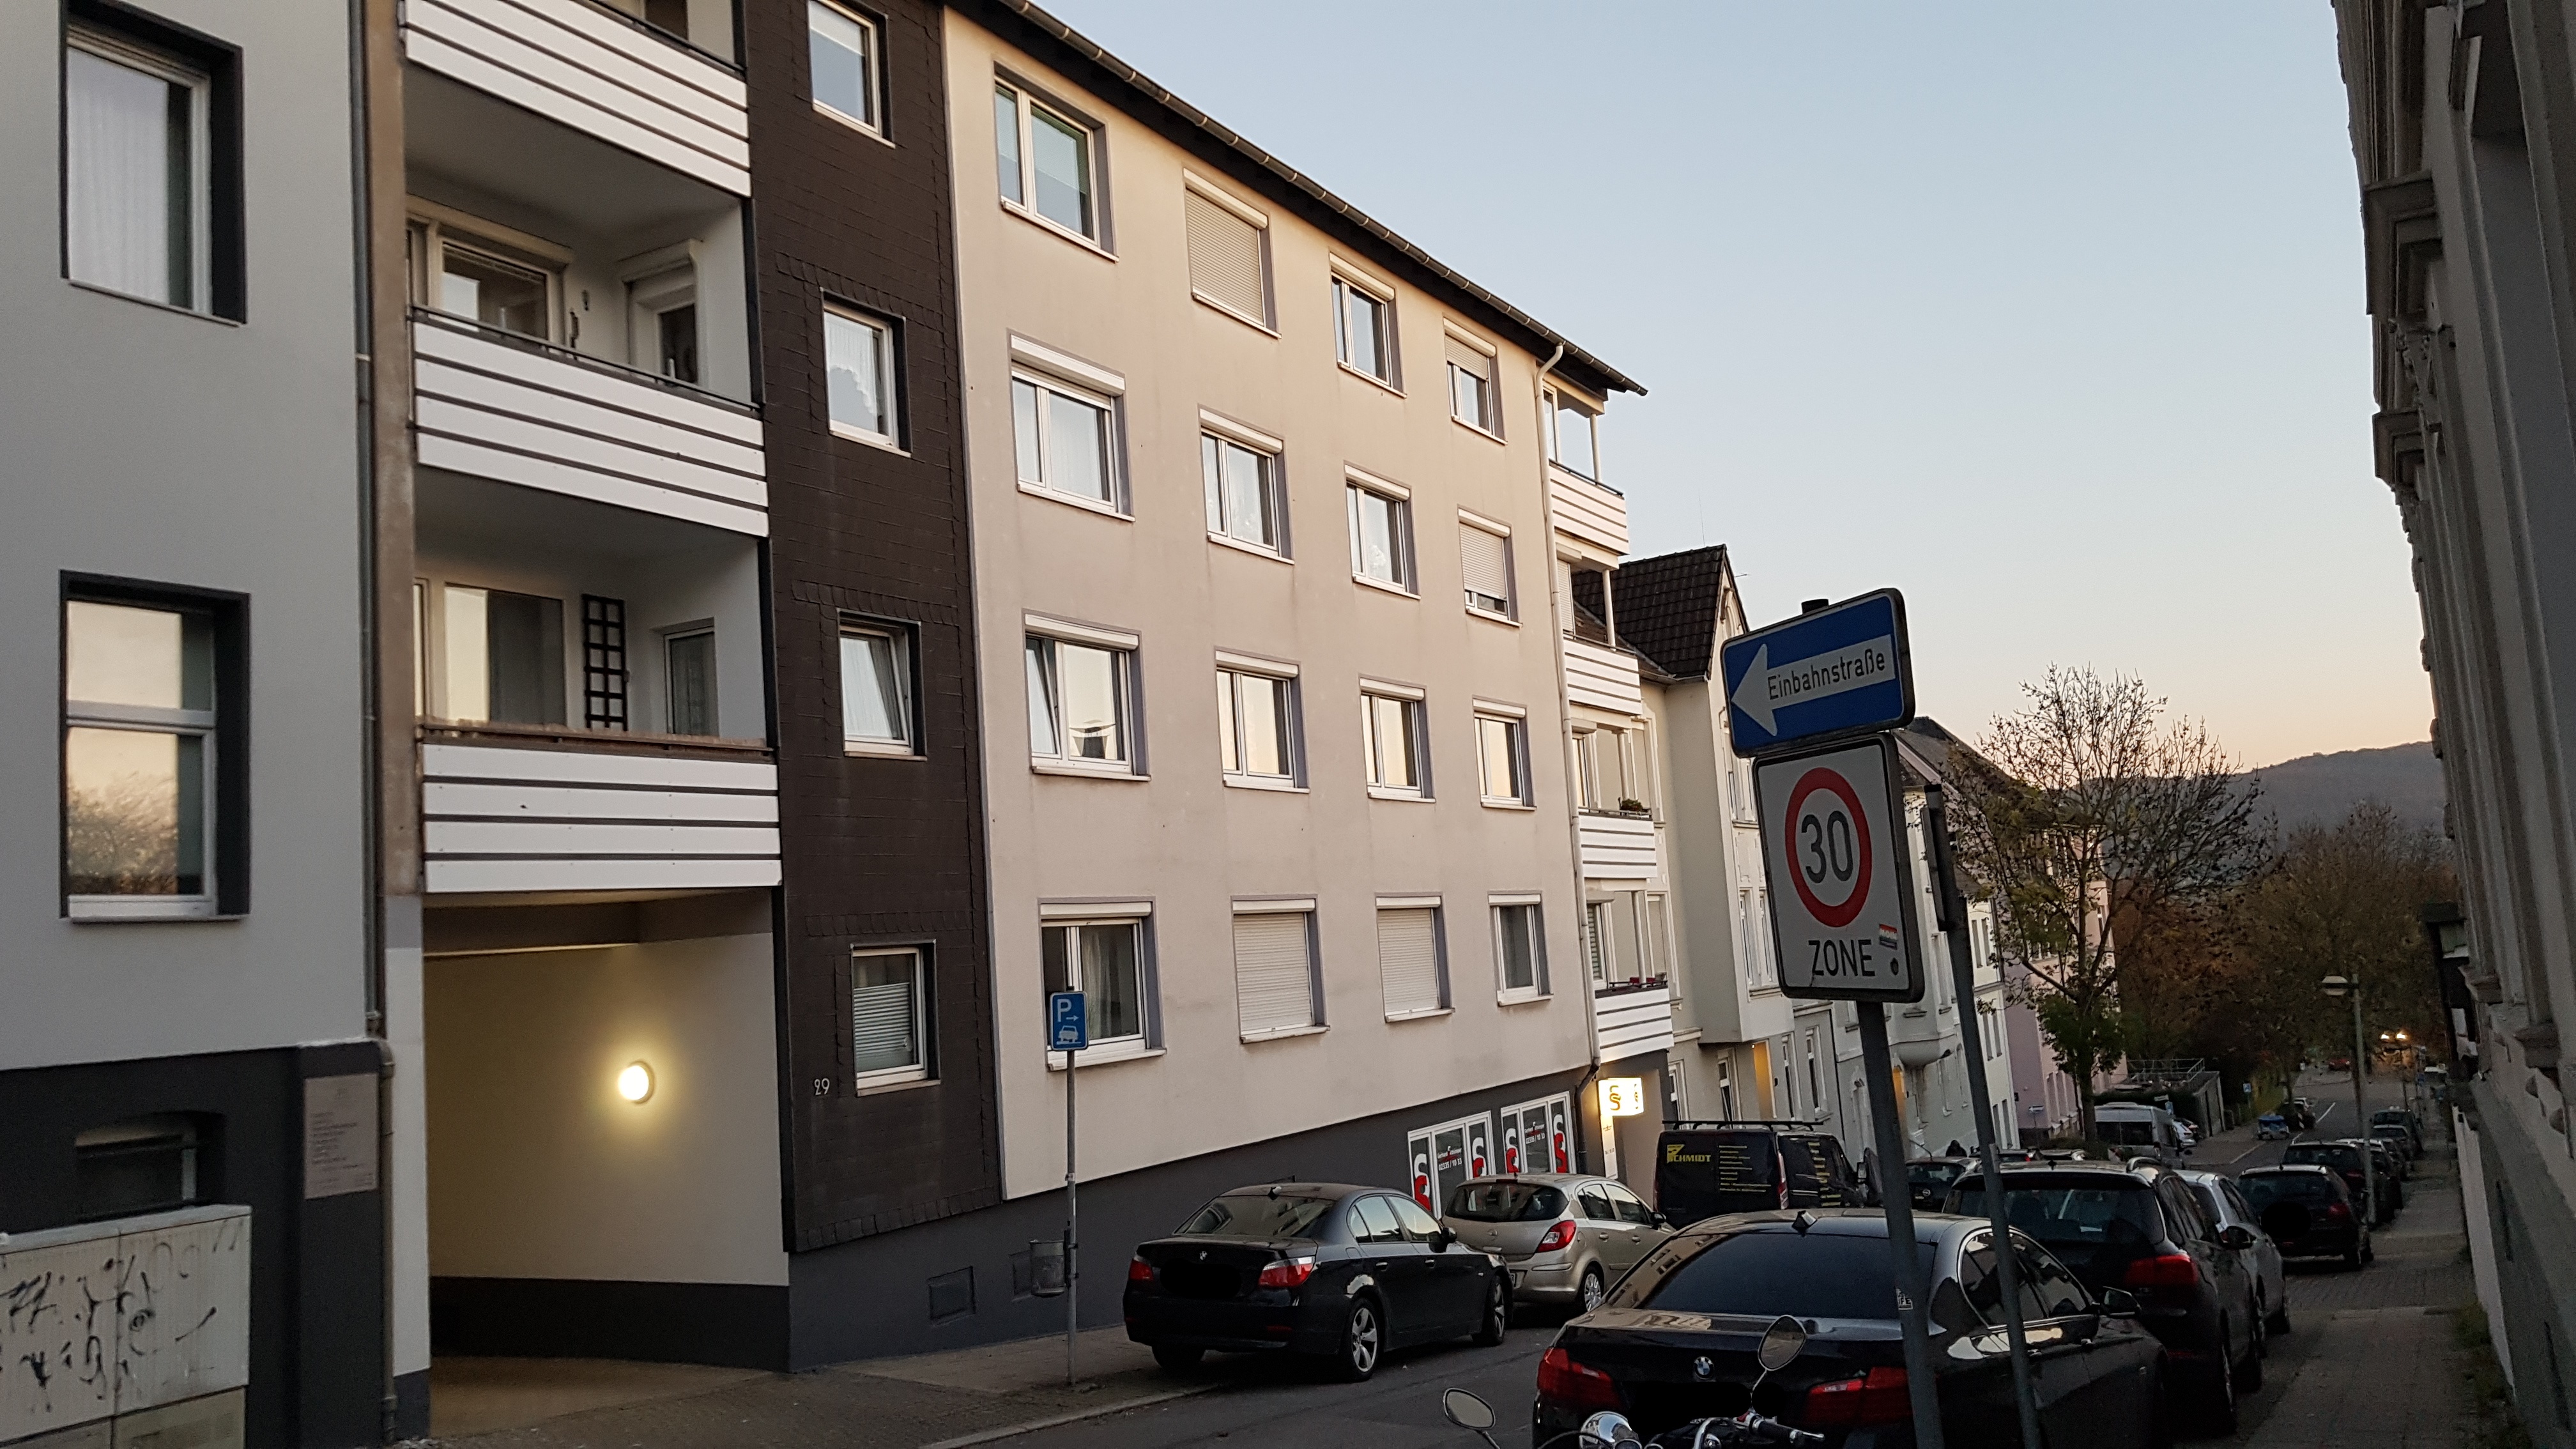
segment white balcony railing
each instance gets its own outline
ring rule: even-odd
[[[0,1382],[0,1443],[58,1445],[154,1444],[241,1444],[250,1337],[251,1208],[236,1205],[210,1205],[0,1237]]]
[[[1638,660],[1632,654],[1568,636],[1562,640],[1568,693],[1572,702],[1633,716],[1644,712]]]
[[[1642,1054],[1669,1050],[1674,1042],[1672,995],[1668,984],[1659,982],[1646,985],[1613,985],[1596,989],[1593,1000],[1596,1035],[1596,1061],[1605,1062]]]
[[[775,766],[759,744],[651,736],[618,736],[511,726],[425,725],[422,797],[425,889],[430,894],[767,887],[780,881]]]
[[[1558,532],[1580,539],[1618,555],[1627,552],[1629,537],[1627,507],[1624,497],[1616,491],[1557,469],[1552,471],[1551,502],[1552,525]]]
[[[419,463],[760,536],[767,533],[764,432],[756,411],[700,391],[427,311],[414,311],[415,415]]]
[[[740,196],[749,194],[746,87],[740,75],[721,62],[581,0],[406,0],[403,39],[409,61]]]
[[[1648,880],[1659,874],[1658,843],[1655,822],[1648,816],[1586,811],[1577,817],[1583,878],[1599,880]]]

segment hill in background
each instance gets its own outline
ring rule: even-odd
[[[2446,795],[2441,768],[2428,741],[2391,747],[2347,751],[2301,757],[2256,770],[2263,792],[2257,811],[2277,817],[2282,833],[2307,825],[2330,826],[2340,822],[2355,804],[2376,799],[2394,810],[2403,824],[2440,829]]]

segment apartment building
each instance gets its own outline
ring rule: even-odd
[[[372,1027],[365,585],[358,548],[365,500],[354,360],[369,349],[356,258],[349,16],[346,8],[187,0],[138,7],[75,0],[0,10],[1,211],[0,604],[10,620],[0,701],[13,743],[0,772],[0,1280],[0,1439],[347,1445],[381,1438],[385,1386],[380,1052]]]
[[[2364,221],[2366,305],[2375,323],[2375,460],[2412,546],[2436,716],[2432,738],[2444,766],[2466,932],[2447,910],[2428,913],[2427,970],[2438,953],[2461,971],[2474,1001],[2456,1022],[2453,1103],[2474,1274],[2500,1360],[2534,1442],[2557,1449],[2576,1443],[2576,1137],[2564,1075],[2563,1030],[2576,1016],[2576,718],[2568,640],[2576,633],[2576,577],[2560,561],[2576,530],[2564,507],[2576,461],[2576,284],[2568,265],[2576,234],[2563,179],[2576,144],[2568,129],[2576,83],[2564,0],[2422,6],[2387,0],[2338,0],[2336,13]]]

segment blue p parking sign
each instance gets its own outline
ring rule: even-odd
[[[1088,1048],[1087,1017],[1084,992],[1076,991],[1049,993],[1049,1050],[1071,1052]]]

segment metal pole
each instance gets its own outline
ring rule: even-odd
[[[1905,1147],[1898,1120],[1884,1010],[1881,1002],[1866,1000],[1856,1004],[1873,1119],[1875,1144],[1880,1162],[1880,1185],[1893,1264],[1909,1392],[1915,1427],[1915,1449],[1944,1449],[1926,1318],[1928,1289],[1914,1239],[1913,1216],[1906,1184]]]
[[[1067,1382],[1069,1388],[1076,1384],[1076,1349],[1078,1325],[1076,1130],[1076,1110],[1077,1052],[1069,1049],[1066,1053],[1067,1113],[1067,1166],[1066,1170],[1067,1214],[1063,1270],[1065,1274]]]
[[[2349,988],[2352,1011],[2355,1051],[2352,1066],[2352,1080],[2357,1122],[2356,1134],[2361,1143],[2359,1149],[2365,1176],[2365,1214],[2375,1226],[2378,1220],[2375,1159],[2368,1145],[2372,1141],[2365,1095],[2366,1044],[2364,1034],[2360,984],[2356,978]]]
[[[1977,1119],[1981,1177],[2000,1281],[2014,1389],[2024,1449],[2043,1449],[2021,1305],[2017,1252],[2012,1252],[1989,1089],[1985,1071],[1980,1014],[1975,1008],[1975,971],[1967,933],[1967,906],[1959,886],[1946,817],[1945,791],[1938,783],[1927,783],[1925,818],[1935,876],[1938,922],[1949,948],[1963,1053],[1974,1059],[1968,1070],[1972,1105]]]

